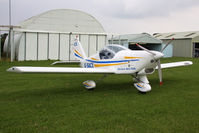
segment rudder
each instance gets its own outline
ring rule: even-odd
[[[77,37],[74,41],[73,50],[74,54],[76,59],[81,60],[85,60],[83,59],[87,58],[85,53],[80,42],[79,41]]]

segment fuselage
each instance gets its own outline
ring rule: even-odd
[[[157,65],[156,62],[156,58],[155,60],[154,56],[147,52],[142,50],[136,50],[124,49],[114,54],[114,56],[110,59],[100,59],[100,52],[84,60],[81,64],[82,67],[87,68],[102,68],[114,70],[116,74],[133,74],[144,70],[145,69],[151,69],[150,74],[151,74]],[[153,51],[154,52],[158,54],[161,52]],[[162,54],[160,54],[161,57],[157,57],[159,58],[163,57],[162,56]]]

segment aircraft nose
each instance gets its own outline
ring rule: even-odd
[[[154,57],[155,59],[159,59],[163,57],[165,55],[163,53],[159,52],[155,52],[156,55]]]

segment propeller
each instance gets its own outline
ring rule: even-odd
[[[162,70],[161,69],[160,58],[157,62],[158,68],[158,72],[160,84],[161,87],[162,84]]]
[[[142,49],[148,52],[149,53],[153,54],[151,55],[156,55],[156,54],[149,50],[143,47],[137,43],[136,44],[137,46]]]
[[[163,52],[168,45],[175,39],[173,38],[162,48],[161,52]]]
[[[161,52],[159,52],[151,51],[141,46],[137,43],[136,44],[138,47],[146,51],[154,56],[154,58],[156,61],[158,68],[158,73],[160,84],[161,86],[162,84],[162,72],[161,67],[160,58],[163,57],[163,53],[162,53],[165,49],[174,39],[173,37],[162,49]]]

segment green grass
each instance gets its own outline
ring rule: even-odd
[[[192,60],[194,64],[192,66],[167,69],[163,69],[163,84],[160,88],[157,72],[148,76],[150,83],[152,87],[152,91],[146,94],[141,94],[134,88],[131,76],[125,75],[110,75],[104,80],[97,84],[97,88],[93,91],[86,91],[82,85],[82,82],[88,79],[96,80],[103,75],[98,74],[73,74],[19,74],[6,72],[6,69],[12,66],[49,66],[53,61],[27,62],[16,62],[12,63],[8,62],[0,62],[0,133],[19,133],[41,132],[58,133],[62,132],[87,133],[99,133],[108,132],[113,133],[130,132],[141,133],[145,132],[150,133],[194,133],[199,132],[199,89],[198,85],[199,81],[199,59],[181,58],[170,58],[166,59],[162,59],[161,62],[170,62],[186,60]],[[73,64],[68,66],[78,66]]]

